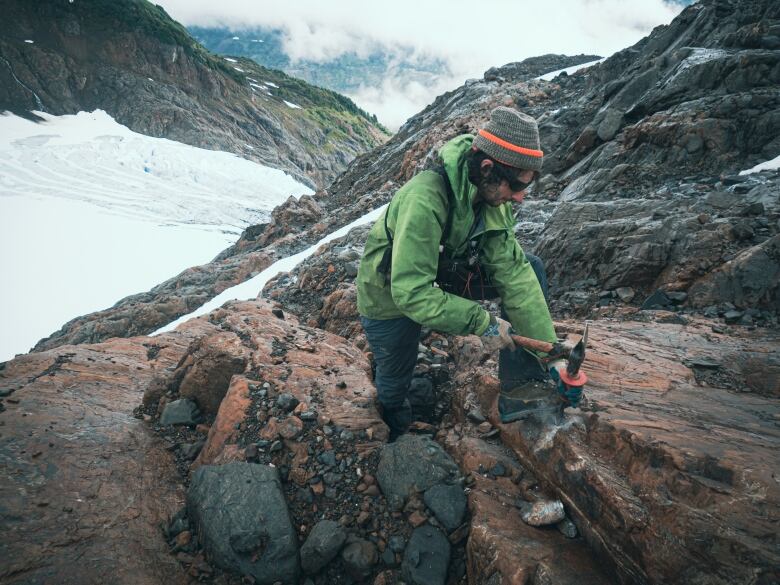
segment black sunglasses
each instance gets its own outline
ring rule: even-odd
[[[514,192],[518,192],[526,190],[529,187],[539,178],[539,172],[535,171],[530,181],[526,182],[519,179],[517,172],[502,166],[495,165],[494,167],[498,172],[498,177],[507,182],[509,189]]]

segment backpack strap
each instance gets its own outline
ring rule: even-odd
[[[443,165],[440,165],[432,170],[441,176],[445,185],[447,201],[447,217],[441,239],[440,244],[444,243],[448,237],[451,230],[453,221],[454,193],[450,180]],[[387,215],[388,217],[389,206],[384,215],[384,228],[389,245],[385,250],[382,258],[376,270],[386,276],[389,275],[391,270],[393,238],[388,226]]]

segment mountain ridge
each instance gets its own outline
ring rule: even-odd
[[[172,20],[162,8],[143,0],[114,3],[103,0],[83,0],[73,3],[48,1],[36,3],[11,1],[3,7],[7,15],[0,27],[0,74],[4,81],[0,90],[0,108],[20,112],[43,108],[53,114],[75,113],[82,110],[102,109],[135,131],[152,136],[169,138],[195,146],[228,151],[287,172],[313,187],[326,185],[356,155],[386,140],[388,134],[347,98],[246,61],[242,67],[211,54],[193,39],[181,25]],[[299,99],[318,106],[316,111],[286,105],[285,98],[292,103]],[[261,76],[272,76],[278,88],[257,82]],[[279,89],[283,96],[272,95]]]

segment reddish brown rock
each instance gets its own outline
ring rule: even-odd
[[[695,321],[686,326],[638,322],[592,323],[585,369],[590,378],[584,410],[567,410],[564,425],[543,428],[530,422],[500,425],[502,440],[512,446],[522,463],[557,493],[591,547],[623,582],[646,583],[768,583],[776,579],[780,558],[778,543],[780,508],[780,489],[774,475],[780,464],[780,430],[776,422],[780,407],[777,399],[763,396],[776,385],[780,363],[780,341],[776,333],[741,331],[741,338],[712,334],[710,322]],[[474,385],[484,411],[499,426],[496,408],[497,380],[491,375],[476,376]]]
[[[606,585],[614,583],[595,561],[583,541],[569,540],[556,531],[538,529],[526,525],[517,506],[525,494],[509,477],[490,478],[478,473],[473,473],[474,481],[468,497],[471,520],[467,549],[467,570],[470,583],[498,583],[510,585],[524,585],[528,583],[553,583],[557,585]],[[508,467],[517,468],[516,464],[498,447],[476,438],[460,438],[452,431],[445,441],[446,448],[466,472],[491,467],[500,461]]]
[[[233,375],[243,373],[247,362],[247,349],[243,347],[241,339],[233,332],[217,332],[195,342],[186,359],[186,364],[173,374],[181,379],[178,390],[180,396],[194,400],[203,414],[216,414],[225,395]]]
[[[194,466],[244,458],[244,451],[236,446],[241,424],[261,421],[258,417],[248,415],[251,402],[249,384],[259,385],[266,381],[272,385],[275,396],[285,393],[291,394],[301,403],[317,409],[318,417],[354,433],[370,430],[372,439],[355,441],[355,448],[361,454],[386,440],[388,432],[375,407],[375,390],[366,372],[370,369],[365,357],[359,350],[340,337],[299,325],[291,314],[284,321],[273,316],[271,305],[264,301],[232,302],[211,314],[208,319],[197,319],[199,332],[191,346],[204,355],[238,355],[234,345],[236,338],[241,341],[241,355],[246,357],[247,376],[234,376],[220,407],[206,443]],[[259,434],[264,440],[295,439],[303,428],[303,423],[296,415],[284,417],[269,417]],[[323,374],[324,366],[338,373],[338,384]],[[169,375],[168,387],[175,387],[179,369]],[[210,371],[204,366],[199,369],[205,377],[211,376]],[[273,364],[274,358],[282,353],[285,361]],[[249,380],[250,376],[262,376],[262,380]],[[230,331],[229,335],[218,334],[222,330]],[[185,330],[192,325],[188,323],[182,326]]]
[[[133,409],[140,404],[144,389],[152,380],[157,369],[173,368],[185,352],[191,338],[185,335],[158,338],[151,342],[160,350],[152,360],[147,357],[148,338],[115,339],[98,345],[65,346],[55,350],[22,356],[7,363],[0,373],[0,388],[13,388],[17,403],[6,402],[6,411],[0,414],[0,490],[2,527],[0,534],[0,582],[100,583],[151,584],[184,582],[184,572],[170,553],[159,528],[183,504],[184,498],[172,458],[143,421],[133,417]]]
[[[215,464],[217,458],[225,449],[228,444],[234,441],[238,433],[237,425],[245,420],[250,403],[248,383],[245,377],[239,376],[234,376],[231,381],[230,386],[219,410],[217,417],[210,429],[205,445],[192,466],[193,470],[201,465]],[[238,454],[238,449],[233,453]]]

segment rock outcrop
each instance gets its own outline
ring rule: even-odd
[[[770,583],[778,578],[777,511],[780,505],[780,490],[774,478],[780,443],[779,426],[780,337],[773,333],[743,333],[738,337],[714,333],[708,322],[694,321],[686,325],[628,322],[591,324],[586,361],[589,382],[586,402],[580,411],[571,411],[560,425],[499,423],[496,402],[499,384],[492,371],[475,366],[471,348],[461,355],[468,364],[457,381],[462,390],[461,402],[473,399],[501,430],[502,441],[511,446],[524,466],[554,489],[591,548],[624,583]]]

